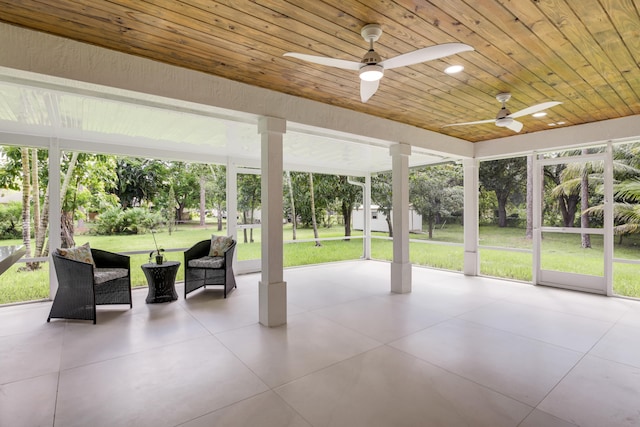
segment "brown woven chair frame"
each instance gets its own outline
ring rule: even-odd
[[[228,293],[236,287],[235,277],[233,273],[232,265],[236,242],[234,241],[228,250],[224,253],[224,265],[220,268],[209,268],[189,267],[189,261],[208,256],[210,248],[211,240],[204,240],[199,242],[184,252],[185,284],[185,298],[189,293],[206,286],[211,285],[219,285],[223,286],[224,294],[225,299]]]
[[[97,268],[122,268],[127,269],[128,273],[126,277],[112,280],[99,284],[94,283],[93,265],[65,258],[53,252],[52,256],[58,282],[58,289],[51,308],[47,322],[54,318],[92,320],[96,324],[96,305],[113,304],[127,304],[132,307],[130,272],[130,257],[97,249],[91,249],[92,255]]]

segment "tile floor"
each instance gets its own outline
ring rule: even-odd
[[[357,261],[287,270],[289,313],[287,326],[269,329],[258,324],[258,275],[238,276],[238,289],[225,300],[214,290],[198,292],[174,302],[151,305],[145,303],[146,289],[134,290],[134,308],[99,307],[97,326],[88,322],[56,320],[46,323],[50,302],[0,308],[0,426],[279,426],[394,426],[526,426],[640,426],[640,302],[578,293],[414,267],[412,294],[389,294],[389,263]]]

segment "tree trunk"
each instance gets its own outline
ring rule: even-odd
[[[286,183],[288,187],[289,191],[290,202],[291,210],[292,234],[292,240],[296,240],[297,224],[297,216],[295,208],[295,202],[292,183],[291,181],[290,170],[285,172]]]
[[[61,247],[66,248],[70,248],[75,246],[74,235],[73,212],[62,212],[61,217]]]
[[[184,214],[184,210],[185,206],[184,203],[178,203],[178,205],[176,213],[176,219],[177,223],[180,223],[182,220]]]
[[[527,155],[527,173],[526,196],[526,239],[532,240],[533,236],[533,177],[534,173],[533,166],[533,155]]]
[[[247,229],[243,227],[244,243],[248,243]],[[247,212],[245,211],[243,211],[243,224],[247,224]]]
[[[38,155],[38,151],[36,148],[32,148],[32,164],[31,166],[32,184],[33,216],[34,231],[33,232],[35,237],[39,234],[40,220],[39,180]]]
[[[250,212],[250,221],[251,227],[253,227],[254,221],[254,209],[252,208]],[[249,239],[252,244],[254,242],[253,233],[253,228],[250,228],[249,235]]]
[[[563,217],[564,227],[574,227],[575,216],[579,199],[578,195],[571,195],[569,196],[561,196],[560,205]]]
[[[31,257],[31,218],[30,213],[31,209],[30,202],[30,185],[29,148],[21,148],[22,162],[22,217],[21,215],[22,223],[22,239],[26,250],[25,257]],[[31,265],[27,265],[27,269],[31,269]]]
[[[42,211],[40,225],[38,229],[38,233],[36,236],[36,243],[35,256],[37,257],[44,256],[47,251],[45,244],[46,232],[48,228],[49,208],[49,190],[47,185],[47,187],[42,207]]]
[[[571,219],[569,215],[567,207],[566,196],[562,195],[561,195],[559,196],[558,197],[558,203],[563,220],[563,225],[564,227],[568,227],[571,226],[566,224],[571,222]]]
[[[434,219],[432,215],[429,215],[428,220],[428,236],[429,240],[432,240],[433,237],[433,233]]]
[[[507,193],[499,193],[501,194],[496,193],[498,204],[498,225],[501,229],[507,226],[507,222],[506,207],[508,195]]]
[[[60,194],[61,206],[66,194],[67,190],[75,168],[79,154],[78,152],[73,152],[72,157],[69,163],[68,169],[65,174],[64,180],[60,190]]]
[[[316,217],[315,206],[314,188],[313,179],[313,174],[309,173],[310,197],[312,223],[314,234],[315,242],[315,246],[322,246],[318,239],[319,239]]]
[[[46,235],[49,224],[48,222],[49,216],[49,187],[47,186],[41,212],[41,218],[40,225],[38,228],[38,234],[36,237],[36,245],[35,256],[38,257],[45,256],[49,253],[48,246],[48,242],[46,242]],[[64,198],[72,175],[76,165],[79,153],[73,152],[72,157],[62,185],[60,189],[60,195],[61,205]]]
[[[350,237],[351,235],[351,210],[349,205],[343,200],[341,206],[342,214],[344,219],[344,223],[345,237]],[[347,238],[346,238],[345,240],[351,240]]]
[[[393,229],[392,224],[391,211],[387,211],[382,213],[385,215],[385,219],[388,226],[389,233],[389,237],[392,238],[393,236]]]
[[[590,170],[588,162],[583,167],[581,175],[581,228],[589,228],[589,216],[585,212],[589,207],[589,180],[588,178]],[[581,234],[581,244],[582,248],[591,248],[590,234],[583,233],[585,234]],[[585,155],[588,154],[588,149],[583,149],[581,154]]]
[[[172,184],[169,189],[168,199],[167,214],[168,232],[170,237],[174,229],[176,215],[175,204],[175,191]]]
[[[206,183],[204,175],[200,177],[199,181],[200,189],[200,204],[199,208],[200,212],[200,221],[199,225],[204,227],[205,223],[205,204],[206,200],[205,187]]]
[[[218,211],[217,218],[217,231],[221,231],[222,229],[222,205],[220,202],[217,207],[217,213]],[[227,224],[229,220],[230,219],[227,219]]]

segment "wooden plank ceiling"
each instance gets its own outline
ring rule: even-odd
[[[512,92],[508,106],[512,112],[546,101],[562,101],[543,118],[523,117],[523,133],[549,129],[551,125],[568,126],[640,114],[640,0],[631,0],[311,0],[225,0],[0,0],[0,20],[5,22],[184,67],[440,132],[474,142],[513,135],[513,131],[490,124],[441,128],[446,124],[494,118],[500,107],[494,96],[500,92]],[[374,48],[383,59],[436,44],[456,41],[471,45],[476,50],[414,66],[387,70],[377,93],[366,103],[360,103],[358,72],[325,67],[281,56],[288,51],[359,61],[369,47],[360,34],[361,26],[370,23],[380,24],[384,32]],[[449,76],[442,71],[449,64],[462,64],[464,72]]]

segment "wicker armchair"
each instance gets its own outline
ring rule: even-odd
[[[224,298],[226,298],[228,293],[236,287],[235,277],[232,268],[232,264],[236,243],[234,240],[222,257],[208,257],[211,240],[204,240],[199,242],[184,252],[184,258],[185,278],[184,285],[186,298],[187,294],[207,285],[218,285],[223,286],[224,292]]]
[[[96,266],[66,258],[54,252],[52,255],[59,286],[51,308],[47,322],[54,318],[93,320],[96,324],[96,305],[111,304],[127,304],[132,307],[130,271],[130,257],[97,249],[91,249],[91,253]]]

